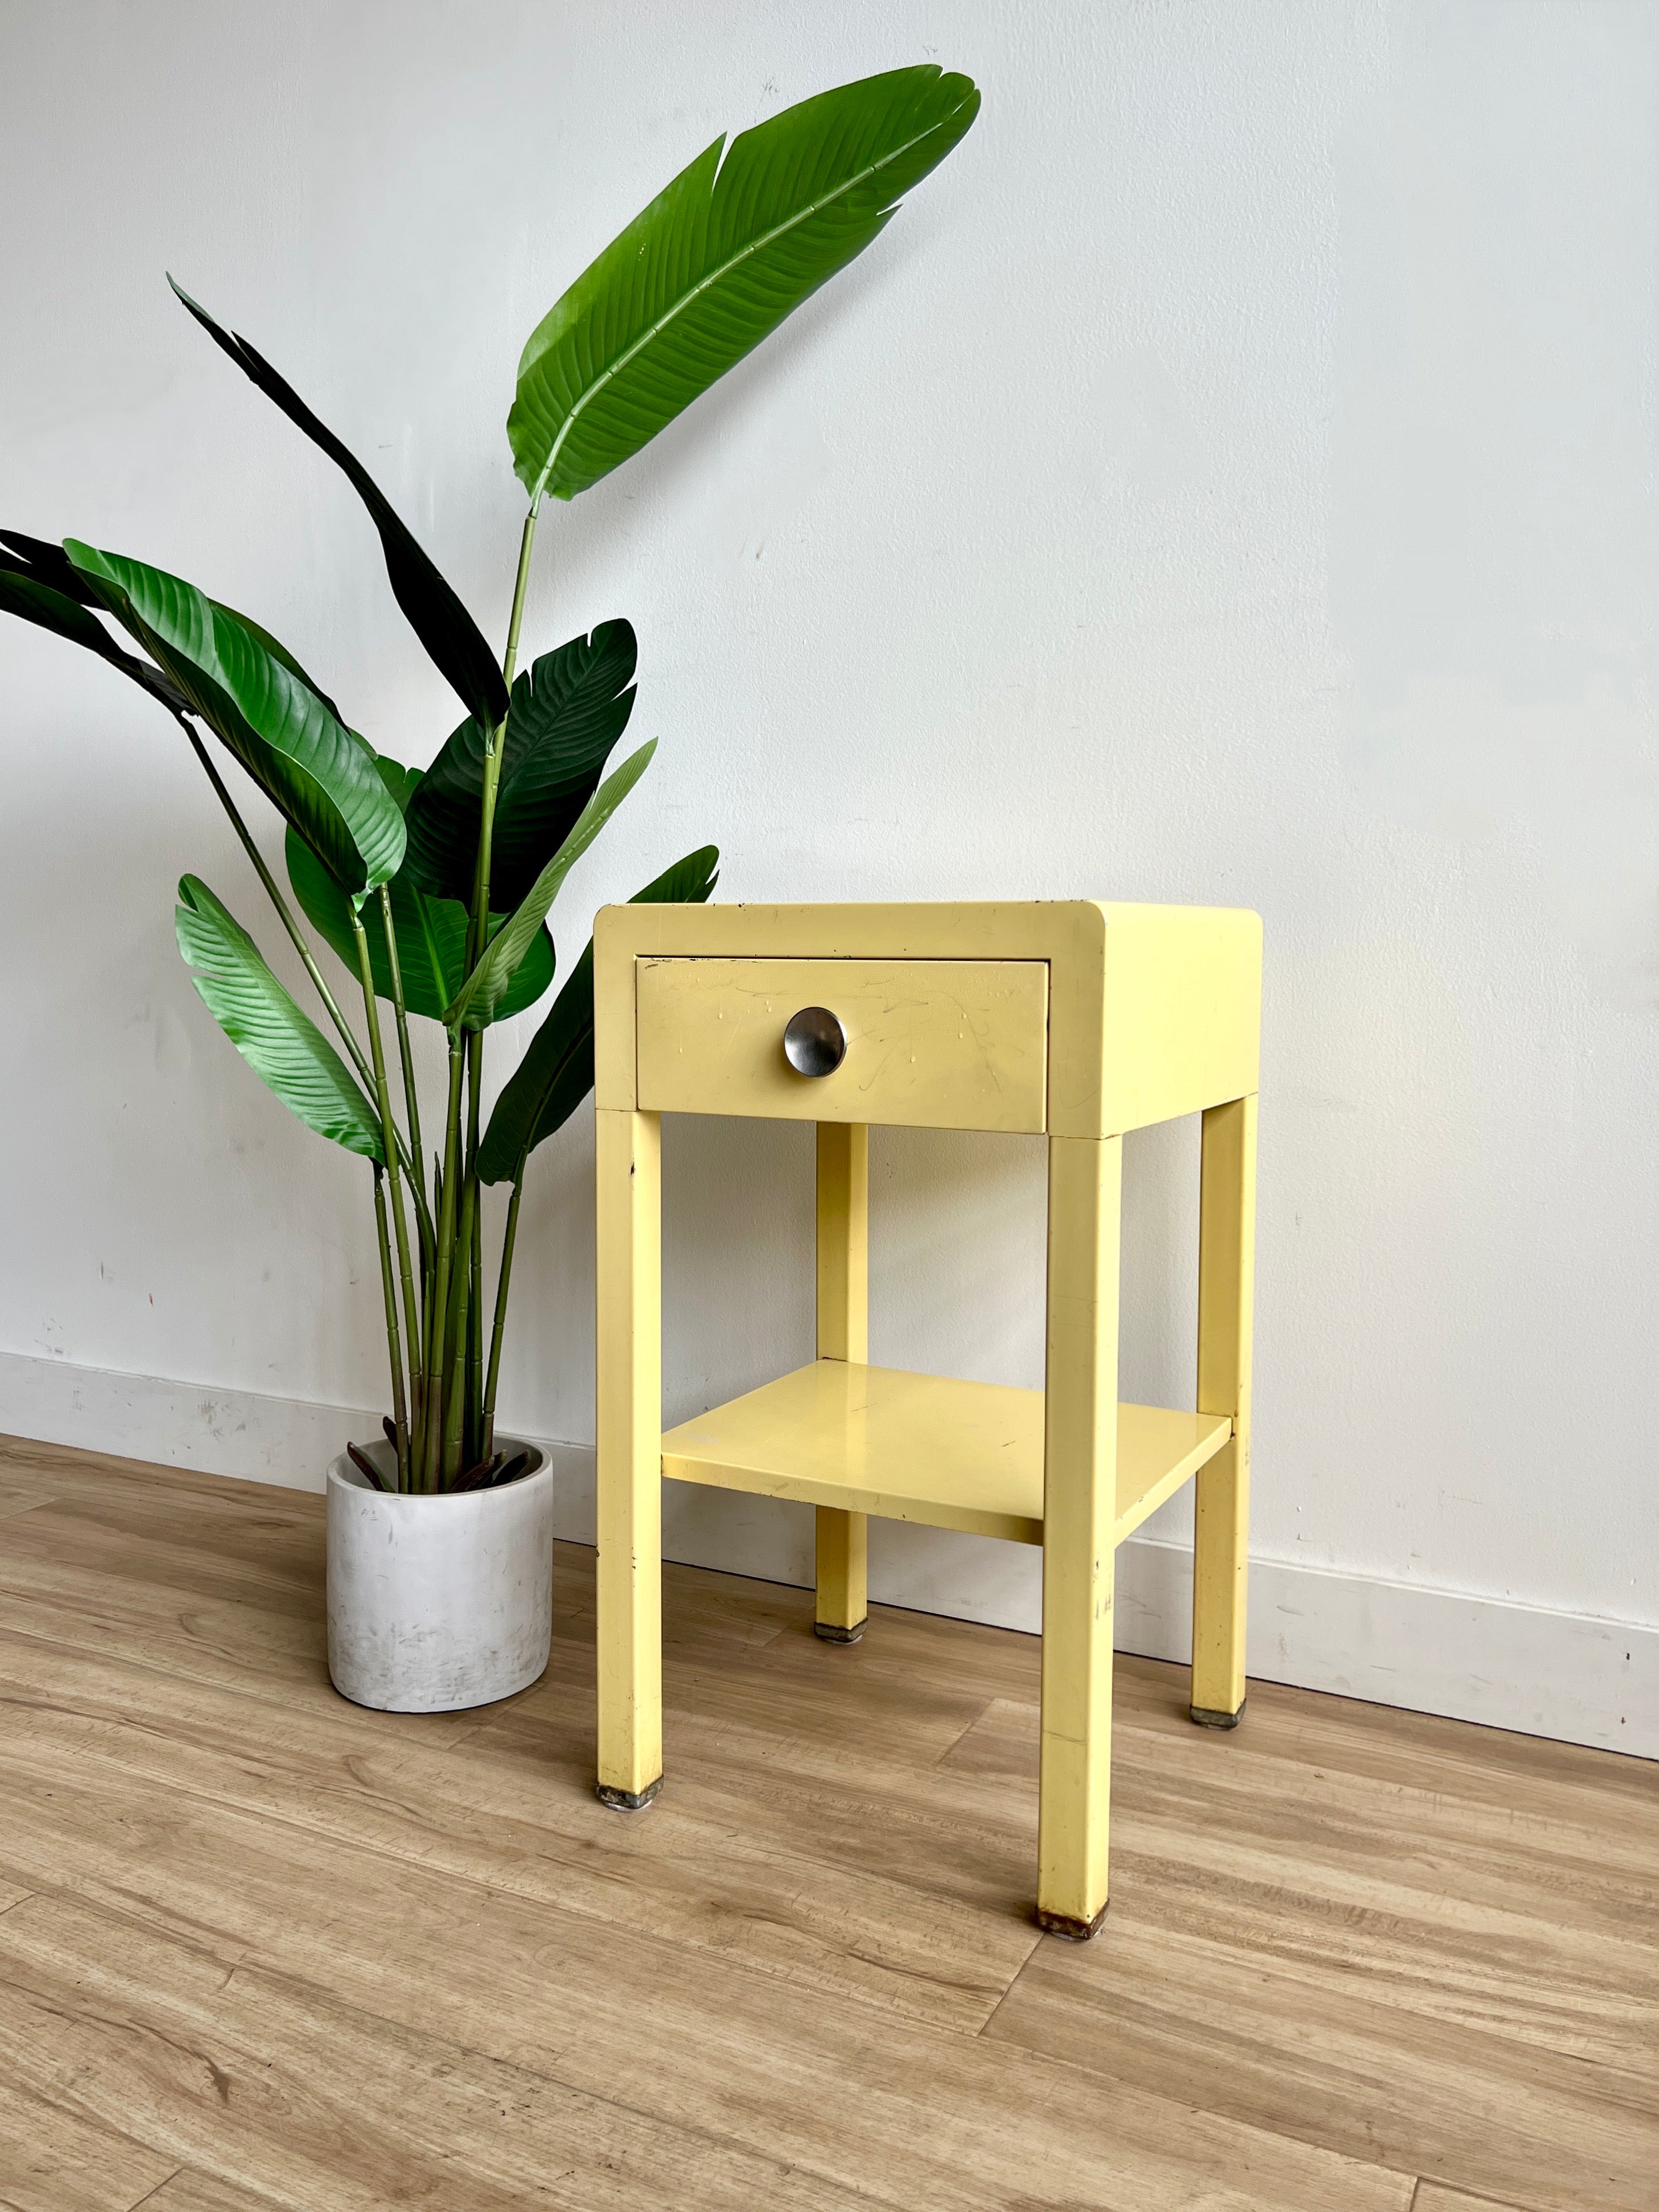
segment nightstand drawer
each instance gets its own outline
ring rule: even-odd
[[[1045,1130],[1048,970],[1046,961],[902,961],[678,957],[641,957],[636,963],[637,1099],[641,1109],[1035,1133]]]

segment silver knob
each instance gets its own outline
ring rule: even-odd
[[[834,1012],[822,1006],[809,1006],[795,1012],[786,1027],[783,1041],[784,1054],[791,1066],[804,1078],[823,1078],[833,1073],[845,1059],[848,1042],[842,1024]]]

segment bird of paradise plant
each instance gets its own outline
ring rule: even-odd
[[[175,284],[177,296],[219,347],[346,476],[376,526],[393,596],[465,714],[425,772],[375,753],[316,678],[261,625],[160,568],[81,543],[0,531],[0,606],[94,652],[158,700],[186,734],[308,976],[345,1057],[292,997],[228,908],[194,874],[180,880],[175,933],[198,993],[250,1067],[307,1127],[370,1163],[385,1310],[398,1491],[453,1492],[512,1478],[493,1442],[502,1341],[526,1161],[581,1103],[593,1081],[591,942],[481,1127],[484,1032],[543,997],[555,975],[547,917],[562,884],[649,764],[654,741],[605,774],[634,707],[635,633],[617,619],[519,666],[521,620],[544,499],[571,500],[629,459],[881,232],[904,192],[939,163],[973,124],[980,97],[968,79],[930,66],[901,70],[824,93],[704,151],[601,253],[530,335],[507,426],[516,471],[528,494],[504,649],[499,663],[471,616],[358,460],[246,338],[229,333]],[[344,963],[363,1001],[360,1039],[221,773],[203,733],[216,738],[283,817],[288,883],[301,915]],[[448,1050],[441,1142],[428,1162],[410,1037],[411,1018],[441,1024]],[[635,896],[641,901],[704,901],[714,887],[718,854],[712,846],[688,854]],[[511,1183],[486,1358],[481,1188]],[[379,1007],[392,1007],[404,1111],[395,1106]],[[367,1479],[386,1487],[368,1455],[352,1450]]]

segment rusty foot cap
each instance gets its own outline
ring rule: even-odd
[[[1104,1904],[1090,1921],[1049,1911],[1039,1905],[1035,1915],[1037,1924],[1045,1932],[1074,1942],[1084,1942],[1091,1940],[1100,1933],[1109,1906]]]
[[[1202,1708],[1194,1705],[1189,1707],[1190,1720],[1197,1725],[1214,1729],[1231,1730],[1238,1725],[1244,1713],[1246,1701],[1243,1700],[1235,1712]]]
[[[611,1787],[602,1783],[596,1784],[596,1794],[600,1802],[611,1808],[631,1812],[646,1808],[655,1799],[662,1786],[662,1777],[659,1776],[641,1792],[635,1793]]]

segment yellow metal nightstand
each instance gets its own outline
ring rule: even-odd
[[[646,1805],[660,1787],[660,1482],[664,1476],[811,1503],[817,1509],[818,1633],[851,1643],[866,1625],[866,1516],[872,1514],[1039,1543],[1044,1547],[1038,1920],[1073,1938],[1094,1934],[1107,1905],[1114,1548],[1188,1477],[1197,1477],[1192,1717],[1230,1728],[1243,1711],[1261,928],[1246,911],[1068,902],[973,905],[622,907],[604,909],[594,927],[598,1180],[599,1796],[620,1808]],[[867,1130],[871,1123],[1046,1134],[1049,1158],[1046,1389],[1041,1393],[911,1375],[866,1364]],[[817,1123],[817,1353],[814,1363],[664,1434],[661,1430],[659,1118],[665,1110],[809,1120]],[[1127,1129],[1203,1112],[1196,1412],[1119,1405],[1117,1371],[1121,1138]]]

